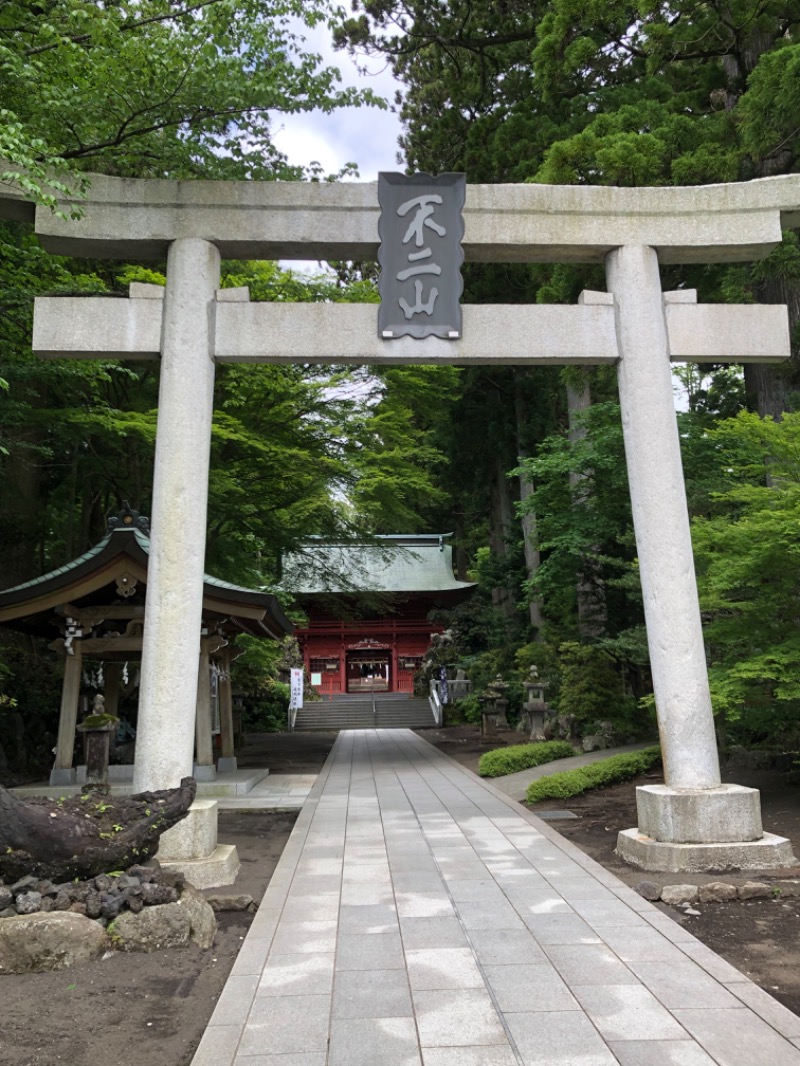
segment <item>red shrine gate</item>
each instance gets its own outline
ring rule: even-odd
[[[308,625],[295,630],[312,687],[325,696],[365,693],[413,693],[413,675],[420,665],[433,635],[444,628],[427,620],[431,609],[455,606],[470,594],[474,585],[454,579],[452,567],[452,549],[443,534],[376,537],[370,544],[333,544],[321,541],[308,542],[301,551],[285,560],[283,586],[295,595],[308,614]],[[368,606],[370,596],[378,597],[380,605]]]
[[[369,623],[349,623],[332,619],[312,618],[308,628],[296,630],[312,686],[323,695],[365,692],[413,692],[413,675],[420,665],[430,642],[430,634],[443,628],[427,622],[424,617],[420,619],[377,619]]]

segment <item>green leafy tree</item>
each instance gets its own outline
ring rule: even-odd
[[[305,49],[301,30],[328,18],[325,1],[278,0],[266,6],[254,0],[140,0],[101,5],[90,0],[9,0],[0,11],[0,158],[7,160],[2,180],[13,179],[41,202],[52,205],[66,186],[77,192],[84,186],[80,173],[87,170],[141,177],[298,177],[271,141],[271,116],[317,108],[325,111],[373,98],[372,94],[338,88],[338,70],[324,66],[319,56]]]
[[[797,535],[800,524],[800,416],[789,412],[781,422],[744,412],[709,431],[708,436],[717,454],[717,490],[711,493],[709,512],[694,519],[692,530],[710,659],[710,674],[715,710],[727,723],[733,737],[749,743],[781,743],[794,748],[800,741],[797,723],[800,710],[800,632],[797,608],[797,589],[800,582],[800,552]]]

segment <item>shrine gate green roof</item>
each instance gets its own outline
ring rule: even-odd
[[[311,538],[294,552],[284,557],[282,587],[295,595],[363,593],[394,593],[399,594],[465,592],[475,587],[473,583],[458,580],[453,573],[452,546],[446,542],[452,534],[430,534],[426,535],[382,535],[364,543],[347,543]]]

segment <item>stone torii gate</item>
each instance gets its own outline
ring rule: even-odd
[[[80,222],[36,208],[35,225],[44,247],[53,253],[119,259],[167,258],[166,290],[132,285],[130,298],[38,298],[35,311],[34,350],[45,356],[162,358],[153,497],[150,599],[144,642],[135,788],[168,788],[191,772],[214,371],[215,362],[391,363],[616,364],[653,680],[667,785],[638,789],[638,828],[620,835],[620,849],[630,861],[647,868],[667,870],[785,865],[793,861],[789,842],[762,832],[758,791],[721,783],[705,659],[669,361],[773,361],[789,357],[787,309],[776,306],[698,305],[693,291],[662,292],[658,265],[756,260],[768,254],[781,239],[781,228],[800,227],[800,176],[788,176],[720,186],[636,189],[523,185],[466,187],[464,258],[475,261],[605,263],[608,293],[584,292],[577,306],[465,306],[461,339],[379,339],[374,306],[251,304],[246,290],[219,290],[220,258],[376,259],[378,247],[377,186],[156,181],[94,177]],[[19,196],[6,200],[7,215],[31,218],[34,210]]]

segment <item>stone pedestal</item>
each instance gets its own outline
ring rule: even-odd
[[[546,740],[544,732],[544,724],[547,713],[546,707],[536,708],[532,708],[528,706],[523,707],[520,731],[527,734],[530,742],[540,742]]]
[[[49,784],[54,787],[74,785],[78,783],[76,770],[69,768],[55,768],[50,772]]]
[[[217,819],[218,807],[216,801],[202,799],[193,803],[186,818],[162,835],[157,857],[163,868],[178,870],[197,888],[206,888],[232,884],[235,880],[240,864],[235,846],[217,844]]]
[[[643,869],[667,872],[687,872],[767,869],[795,864],[790,840],[762,832],[759,791],[734,784],[724,784],[712,789],[682,789],[659,785],[637,787],[638,828],[620,832],[616,851],[623,859]]]
[[[96,727],[78,726],[78,731],[83,733],[85,745],[86,771],[86,785],[90,787],[109,787],[109,763],[111,734],[117,731],[118,720],[112,723]]]

